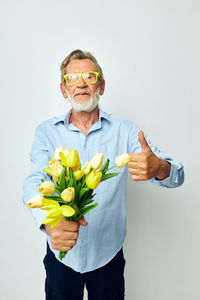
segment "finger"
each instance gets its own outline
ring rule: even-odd
[[[142,156],[141,158],[141,153],[130,153],[131,159],[128,163],[128,165],[133,162],[139,162],[137,161],[141,160]]]
[[[63,241],[67,242],[65,241],[69,240],[77,240],[79,233],[79,231],[75,232],[67,232],[65,231],[60,239],[60,241],[64,242]]]
[[[68,247],[64,246],[62,247],[56,248],[55,250],[66,252],[72,249],[72,247]]]
[[[136,161],[131,161],[127,164],[129,169],[138,169],[139,167],[138,161],[134,160]]]
[[[72,247],[76,244],[76,240],[68,240],[65,244],[65,245],[62,246]]]
[[[83,226],[87,226],[88,224],[89,223],[85,220],[84,216],[80,218],[78,222],[79,222],[79,224]]]
[[[74,232],[79,230],[80,224],[78,222],[70,221],[66,221],[63,227],[64,232],[65,231],[69,231]]]
[[[71,247],[75,245],[77,240],[65,240],[56,242],[52,241],[52,244],[55,245],[53,246],[58,248],[61,247],[66,247],[64,246],[69,247]]]
[[[132,180],[135,181],[145,181],[148,179],[146,177],[142,175],[137,175],[135,174],[131,176]]]
[[[142,151],[143,152],[145,152],[150,149],[150,148],[144,136],[144,135],[143,131],[139,131],[138,135],[138,139],[141,145]]]
[[[132,175],[138,175],[136,176],[140,175],[140,171],[139,170],[130,168],[129,170],[128,168],[129,173]]]
[[[69,241],[64,243],[53,243],[52,241],[52,248],[59,251],[67,251],[72,249],[72,246],[73,248],[76,244],[76,241],[75,240],[71,240],[73,241]]]

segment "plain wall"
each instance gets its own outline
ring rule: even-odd
[[[184,185],[176,189],[159,188],[147,182],[136,183],[128,179],[127,194],[128,228],[124,251],[126,259],[126,300],[200,300],[200,214],[199,191],[199,107],[200,33],[200,2],[193,0],[178,0],[104,1],[24,0],[15,1],[8,0],[0,2],[1,62],[0,82],[1,86],[1,173],[1,248],[0,299],[40,300],[44,299],[44,271],[42,262],[45,252],[45,236],[37,228],[30,213],[22,203],[22,184],[29,171],[29,152],[36,126],[42,121],[67,111],[59,87],[60,79],[59,66],[68,53],[77,48],[90,51],[96,56],[104,71],[106,82],[106,91],[99,103],[102,109],[134,122],[148,134],[154,144],[171,157],[184,164],[186,176]]]

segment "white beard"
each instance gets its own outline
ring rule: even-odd
[[[80,111],[90,112],[94,110],[98,104],[100,97],[99,95],[100,87],[99,87],[96,92],[94,96],[92,97],[90,97],[89,101],[88,101],[84,103],[79,103],[73,98],[75,97],[70,97],[69,93],[68,92],[66,88],[66,90],[67,96],[68,94],[68,99],[72,108],[73,108],[75,112],[82,112]]]

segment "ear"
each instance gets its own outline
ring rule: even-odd
[[[104,94],[105,86],[105,80],[101,83],[100,88],[100,92],[98,93],[102,96]]]
[[[65,89],[64,83],[60,83],[60,87],[62,94],[64,98],[68,98],[68,96],[66,92],[66,87]]]

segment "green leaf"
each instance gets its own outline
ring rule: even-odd
[[[86,188],[87,190],[79,201],[80,204],[82,202],[89,198],[94,198],[95,194],[93,194],[93,190],[92,190],[88,188]]]
[[[81,183],[80,181],[77,185],[75,192],[75,201],[78,202],[79,202],[79,198],[81,187]]]
[[[61,191],[65,190],[66,186],[65,175],[66,177],[66,169],[64,166],[59,177],[60,192],[63,192]]]
[[[76,187],[77,183],[76,182],[76,178],[72,169],[73,168],[69,168],[69,173],[70,179],[71,187]]]
[[[66,179],[66,188],[69,187],[70,181],[68,177]]]
[[[42,177],[41,182],[45,182],[45,181]]]
[[[93,202],[94,200],[92,198],[88,198],[86,199],[80,203],[79,208],[79,210],[89,204]]]
[[[100,170],[99,171],[103,173],[103,174],[107,172],[106,171],[108,170],[110,160],[108,158],[102,166]]]
[[[89,190],[87,194],[87,198],[95,198],[93,197],[97,194],[93,194],[94,190],[90,189]]]
[[[61,199],[61,200],[63,199],[59,196],[53,195],[48,196],[44,195],[43,198],[47,199],[58,200],[56,199]]]
[[[80,214],[77,216],[77,220],[81,219],[80,218],[91,210],[95,208],[98,204],[99,203],[94,203],[96,204],[93,204],[89,206],[87,206],[83,208],[80,210]]]
[[[79,197],[79,203],[83,197],[89,190],[89,188],[83,188],[80,190]]]
[[[84,187],[86,179],[86,176],[84,175],[81,180],[81,187]]]
[[[43,198],[47,199],[54,200],[62,204],[65,204],[66,206],[67,202],[65,201],[60,197],[55,195],[51,196],[45,196],[44,194]]]
[[[110,178],[117,176],[119,173],[109,173],[105,174],[102,174],[101,182]]]
[[[79,209],[74,201],[70,204],[68,202],[68,206],[69,204],[75,211],[77,215],[77,212],[79,212]]]
[[[55,191],[58,195],[62,194],[60,192],[60,186],[59,185],[55,185]]]

